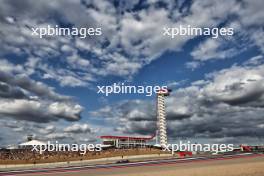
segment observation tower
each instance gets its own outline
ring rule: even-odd
[[[157,94],[157,128],[158,128],[156,136],[157,138],[156,137],[157,141],[159,137],[159,144],[162,146],[167,145],[167,125],[166,120],[165,103],[165,97],[169,96],[171,90],[167,89],[160,89],[158,93]]]

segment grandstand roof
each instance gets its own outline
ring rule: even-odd
[[[107,136],[100,136],[101,139],[119,139],[134,140],[150,140],[154,138],[154,135],[149,137],[143,137],[135,136],[137,137],[133,136],[114,136],[111,135]]]

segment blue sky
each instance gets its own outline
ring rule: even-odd
[[[13,144],[24,140],[27,134],[33,134],[41,140],[56,140],[82,142],[95,142],[98,136],[107,134],[142,135],[152,135],[156,129],[155,104],[155,96],[148,97],[143,95],[122,94],[106,96],[102,94],[97,94],[97,86],[108,85],[115,83],[125,83],[131,85],[167,85],[173,89],[171,96],[166,100],[168,119],[168,129],[170,141],[175,141],[180,138],[186,138],[194,140],[207,140],[217,142],[248,143],[257,143],[263,137],[264,127],[264,120],[261,115],[264,110],[264,73],[263,57],[264,47],[263,28],[264,21],[263,4],[260,0],[246,1],[227,0],[219,1],[215,0],[195,1],[169,1],[148,0],[120,1],[104,0],[94,1],[90,0],[76,1],[71,0],[57,1],[39,1],[27,0],[23,2],[0,0],[0,73],[0,115],[2,134],[0,140],[2,145]],[[40,38],[31,35],[31,28],[42,27],[47,25],[65,27],[102,27],[102,36],[90,36],[84,39],[74,36],[55,36]],[[174,39],[167,37],[162,34],[163,27],[179,27],[179,25],[206,28],[224,27],[234,29],[234,35],[215,38],[211,36],[178,36]],[[247,125],[244,121],[251,121]]]

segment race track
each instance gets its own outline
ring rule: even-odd
[[[219,169],[219,167],[230,167],[229,172],[233,165],[235,169],[236,167],[240,168],[239,164],[240,165],[245,165],[249,166],[252,163],[252,167],[264,163],[264,154],[241,154],[239,155],[227,155],[223,156],[203,157],[194,158],[176,159],[178,158],[169,159],[151,160],[139,162],[123,163],[116,163],[106,164],[90,165],[75,167],[49,168],[26,170],[12,171],[8,171],[0,172],[0,176],[12,176],[16,175],[27,176],[37,176],[41,175],[58,176],[84,176],[88,175],[91,176],[106,175],[110,176],[119,175],[136,175],[138,176],[142,174],[145,175],[166,174],[175,175],[179,174],[179,176],[182,172],[200,169],[204,170],[202,174],[206,176],[205,172],[210,170],[210,168]],[[218,173],[211,173],[212,175],[217,176]],[[264,168],[263,171],[260,176],[264,175]],[[197,176],[199,175],[199,172],[195,172]],[[256,172],[254,176],[258,176]],[[186,176],[189,174],[185,173]],[[246,170],[249,171],[249,169]]]

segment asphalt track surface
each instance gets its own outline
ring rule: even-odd
[[[259,154],[248,153],[244,154],[225,155],[217,156],[204,157],[188,158],[184,158],[180,159],[178,158],[162,159],[142,161],[137,162],[121,163],[98,164],[96,165],[74,166],[70,167],[48,168],[31,169],[23,170],[4,171],[0,171],[0,176],[16,176],[14,175],[27,176],[47,175],[51,176],[70,175],[81,175],[81,173],[87,175],[91,175],[87,173],[91,170],[94,174],[93,175],[99,175],[95,173],[99,170],[99,171],[103,169],[107,172],[111,172],[111,170],[120,168],[124,169],[125,168],[132,168],[144,166],[157,166],[157,167],[162,165],[164,166],[174,164],[190,163],[199,162],[207,162],[219,160],[229,160],[243,158],[247,158],[264,157],[264,154]]]

